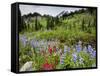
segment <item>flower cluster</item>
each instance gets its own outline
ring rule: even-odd
[[[74,53],[72,54],[74,63],[77,61],[77,55],[78,54]]]
[[[64,53],[69,52],[70,52],[70,47],[69,47],[65,45],[64,48]]]
[[[27,40],[26,36],[22,36],[19,38],[25,48],[26,45],[28,40]]]
[[[64,59],[65,61],[66,54],[62,54],[60,58],[60,64],[64,64]]]
[[[82,47],[79,43],[77,46],[76,44],[76,51],[78,52],[82,51]]]
[[[93,49],[91,45],[88,45],[88,50],[86,50],[90,53],[91,57],[95,57],[96,55],[96,50]]]
[[[78,42],[77,45],[67,46],[68,45],[64,45],[63,44],[64,48],[62,47],[56,46],[58,45],[53,45],[52,41],[50,42],[51,41],[40,40],[32,39],[34,40],[29,40],[29,43],[33,51],[33,47],[36,55],[37,53],[37,57],[41,58],[40,61],[41,59],[40,69],[45,70],[52,70],[59,66],[59,64],[62,69],[63,66],[72,67],[79,67],[77,66],[81,67],[85,66],[84,67],[88,65],[94,66],[95,66],[94,60],[96,56],[96,52],[95,47],[94,49],[91,45],[85,46],[83,46],[81,41]],[[20,39],[25,46],[26,46],[27,40],[28,39],[24,36],[20,38]],[[31,49],[28,51],[28,57],[31,57],[33,55]],[[88,62],[90,60],[92,60],[92,61],[89,62],[92,62],[93,61],[93,62],[93,64],[90,63],[89,65]],[[39,48],[38,50],[40,51],[37,51],[37,49],[38,47]],[[46,61],[45,63],[45,59],[47,59]],[[86,63],[87,65],[85,65]],[[40,56],[42,57],[39,57]]]
[[[46,63],[43,64],[42,67],[43,70],[52,70],[54,67],[54,65],[50,63],[49,64],[47,60]]]

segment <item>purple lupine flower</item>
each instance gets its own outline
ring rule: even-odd
[[[38,47],[38,40],[36,40],[36,47]]]
[[[82,50],[82,46],[78,44],[77,46],[76,44],[76,51],[79,52]]]
[[[64,64],[64,60],[66,56],[65,54],[62,54],[60,60],[60,64]]]
[[[64,64],[64,61],[60,61],[60,64]]]
[[[68,47],[68,52],[70,52],[70,47]]]
[[[93,51],[92,53],[92,57],[95,57],[96,55],[96,51]]]
[[[93,49],[91,45],[88,45],[88,52],[91,53],[92,53]]]
[[[75,53],[72,54],[74,63],[76,62],[77,58],[77,54]]]
[[[34,44],[34,40],[32,40],[31,39],[30,44],[33,48],[35,48]]]
[[[38,47],[38,41],[36,40],[35,39],[33,44],[35,48]]]
[[[64,53],[69,52],[70,51],[70,47],[66,46],[64,46]]]
[[[59,49],[58,46],[56,47],[57,51],[57,53]]]
[[[21,36],[20,39],[24,47],[26,46],[28,40],[27,39],[25,36]]]
[[[68,52],[67,51],[67,46],[64,46],[64,53]]]
[[[64,64],[64,58],[62,56],[60,59],[60,64]]]

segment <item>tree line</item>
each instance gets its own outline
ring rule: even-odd
[[[61,18],[63,20],[69,17],[73,17],[74,14],[88,13],[94,16],[96,13],[96,9],[94,8],[85,8],[87,9],[82,9],[74,11],[75,12],[69,12],[71,13],[65,12],[64,15],[63,13],[61,17],[55,16],[57,17],[55,17],[48,15],[43,15],[43,16],[40,14],[36,12],[32,14],[33,13],[30,13],[26,15],[21,16],[21,13],[19,9],[18,12],[18,21],[19,29],[18,27],[19,31],[20,32],[29,27],[30,23],[28,23],[28,24],[25,23],[25,19],[28,19],[29,21],[30,22],[31,21],[30,18],[33,17],[35,18],[34,24],[35,22],[34,26],[35,24],[35,31],[40,30],[41,29],[43,25],[39,22],[38,17],[38,16],[42,18],[43,17],[47,18],[46,19],[47,24],[46,27],[47,30],[51,29],[51,30],[55,28],[53,27],[59,26],[60,22],[61,24]],[[85,24],[85,20],[83,17],[82,24],[82,28],[83,32],[85,29],[84,22]],[[91,23],[89,20],[88,25],[88,27],[91,27]],[[95,26],[95,21],[94,24]],[[25,26],[26,25],[28,26]]]

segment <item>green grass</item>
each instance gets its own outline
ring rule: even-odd
[[[30,32],[32,33],[25,32],[25,36],[30,40],[34,38],[39,39],[37,40],[43,39],[47,40],[52,39],[56,39],[60,41],[61,42],[67,42],[69,44],[74,44],[79,40],[83,41],[84,43],[88,43],[92,41],[95,41],[96,39],[96,38],[95,34],[91,34],[86,32],[81,31],[69,30],[62,29],[58,28],[60,29],[48,31],[44,31]],[[19,35],[24,35],[22,34],[21,34]]]

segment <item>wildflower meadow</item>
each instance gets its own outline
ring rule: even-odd
[[[19,68],[20,71],[32,71],[51,70],[69,69],[84,68],[89,68],[96,67],[96,58],[97,54],[96,41],[96,9],[94,8],[84,8],[62,7],[54,7],[54,8],[50,6],[41,6],[41,7],[31,5],[26,5],[27,7],[26,9],[22,4],[19,8],[19,17],[20,21],[19,28]],[[32,11],[25,13],[23,13],[23,8],[27,10],[27,8],[30,6],[34,7],[33,8],[33,9],[38,8],[32,12]],[[45,10],[41,12],[40,10],[42,9],[45,8]],[[59,8],[61,9],[59,10],[58,8]],[[74,10],[69,10],[72,9]]]

